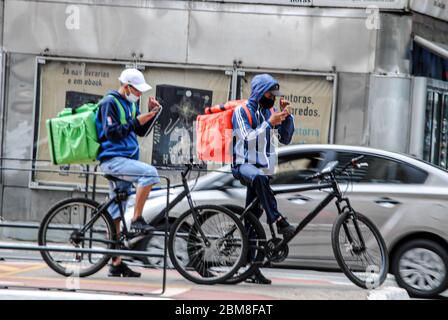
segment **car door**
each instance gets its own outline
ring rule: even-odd
[[[330,161],[337,160],[340,167],[352,159],[361,155],[366,156],[362,161],[368,164],[368,167],[352,170],[348,174],[339,177],[341,191],[349,198],[350,202],[355,210],[364,214],[372,220],[386,239],[392,238],[392,233],[397,230],[396,226],[407,212],[421,206],[422,200],[420,194],[428,174],[423,170],[402,161],[373,154],[367,154],[355,151],[347,151],[327,150],[320,152],[320,162],[309,171],[318,171]],[[333,223],[338,214],[336,207],[332,202],[291,242],[289,259],[285,263],[297,265],[320,267],[331,267],[336,266],[331,241],[331,232]],[[298,223],[327,195],[323,191],[308,191],[306,192],[293,192],[277,196],[280,209],[289,217],[291,222]],[[309,153],[296,154],[294,160],[289,164],[296,168],[288,170],[289,187],[305,186],[299,175],[304,173],[297,164],[301,159],[309,157]],[[280,188],[286,188],[284,183],[275,187]],[[274,179],[273,183],[282,181],[282,179]],[[299,178],[294,178],[296,172]]]
[[[292,191],[276,195],[279,211],[288,218],[289,222],[297,225],[327,196],[326,192],[317,190],[309,191],[293,191],[294,188],[309,186],[315,183],[304,179],[321,170],[334,156],[326,151],[322,150],[312,150],[308,151],[298,152],[280,155],[276,172],[270,184],[274,190],[290,190]],[[324,247],[328,244],[327,233],[327,229],[331,229],[331,225],[334,218],[328,208],[330,204],[293,239],[289,244],[289,255],[284,264],[299,265],[308,265],[310,259],[316,260],[328,259],[328,250]]]
[[[362,213],[372,220],[386,240],[392,238],[398,224],[409,216],[409,212],[421,207],[425,200],[428,196],[421,197],[426,187],[424,183],[428,177],[428,173],[422,169],[405,162],[396,159],[374,154],[364,154],[365,158],[361,161],[368,163],[368,167],[361,169],[354,170],[351,179],[344,179],[348,189],[346,193],[350,200],[353,208],[357,211]],[[337,160],[343,163],[352,158],[360,155],[360,153],[341,151],[337,153]]]

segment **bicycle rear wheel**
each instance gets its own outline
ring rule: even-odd
[[[244,227],[237,217],[232,212],[225,208],[211,205],[195,207],[197,214],[196,216],[191,209],[180,216],[171,227],[168,246],[171,261],[178,272],[187,279],[198,284],[214,284],[222,282],[231,277],[238,269],[245,258],[247,253],[247,238],[245,234]],[[209,244],[203,239],[204,235]]]
[[[44,218],[40,226],[38,236],[38,242],[40,246],[47,246],[65,248],[106,249],[111,249],[115,247],[116,239],[116,230],[113,221],[107,211],[101,214],[92,225],[83,235],[78,233],[84,226],[97,213],[98,203],[89,199],[83,198],[74,198],[61,201],[51,208]],[[85,277],[95,273],[105,266],[110,258],[110,255],[103,254],[83,253],[76,253],[53,251],[41,251],[41,256],[50,268],[61,275]]]
[[[366,217],[359,213],[355,213],[345,212],[338,217],[332,229],[332,240],[333,250],[337,261],[342,270],[351,281],[358,286],[365,289],[373,289],[380,286],[385,280],[387,276],[389,265],[388,252],[384,240],[375,225]],[[364,248],[362,245],[361,236],[364,241]]]
[[[266,234],[262,225],[258,219],[250,212],[245,215],[244,221],[244,225],[247,235],[253,235],[248,240],[248,249],[247,256],[238,270],[228,279],[223,283],[228,284],[236,284],[244,281],[252,275],[254,274],[264,260],[265,256]],[[238,215],[242,213],[234,210]]]

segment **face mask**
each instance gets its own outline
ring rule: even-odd
[[[274,106],[275,100],[267,98],[264,95],[259,101],[259,103],[263,108],[268,109],[272,108]]]
[[[131,103],[136,103],[139,99],[139,97],[133,94],[129,88],[128,87],[129,91],[129,94],[126,94],[125,92],[126,99]]]

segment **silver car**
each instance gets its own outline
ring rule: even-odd
[[[407,290],[411,295],[421,297],[434,297],[448,288],[448,172],[430,164],[406,155],[365,147],[330,145],[294,145],[279,149],[278,166],[271,182],[272,188],[278,190],[292,189],[310,183],[306,177],[321,170],[329,161],[339,160],[340,165],[359,155],[365,155],[364,161],[370,165],[354,171],[352,175],[340,177],[341,188],[349,198],[354,208],[369,217],[380,230],[386,242],[390,254],[391,268],[390,272],[395,275],[398,284]],[[294,239],[290,242],[288,258],[280,265],[285,266],[326,269],[338,268],[332,250],[330,233],[337,214],[336,206],[331,203]],[[208,174],[191,183],[194,188],[192,195],[196,204],[219,204],[240,212],[245,205],[246,189],[229,173],[230,167],[224,167],[218,171]],[[288,192],[277,196],[279,210],[292,223],[298,223],[327,196],[325,191]],[[165,191],[154,191],[144,208],[144,218],[149,222],[154,222],[157,214],[166,204]],[[155,252],[163,250],[163,237],[154,237],[145,244],[147,249]],[[169,213],[172,220],[188,209],[188,205],[185,199]],[[149,261],[156,265],[160,265],[161,259],[154,258]],[[127,216],[130,220],[133,210],[132,205],[128,208]],[[261,220],[269,233],[266,218],[262,216]],[[173,198],[180,190],[174,187],[171,191]]]

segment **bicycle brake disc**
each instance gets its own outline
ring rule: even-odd
[[[275,252],[274,253],[274,248],[283,240],[279,238],[273,238],[267,242],[267,250],[268,248],[266,255],[269,261],[279,263],[279,262],[283,262],[288,256],[289,252],[289,248],[287,244],[285,244]]]

